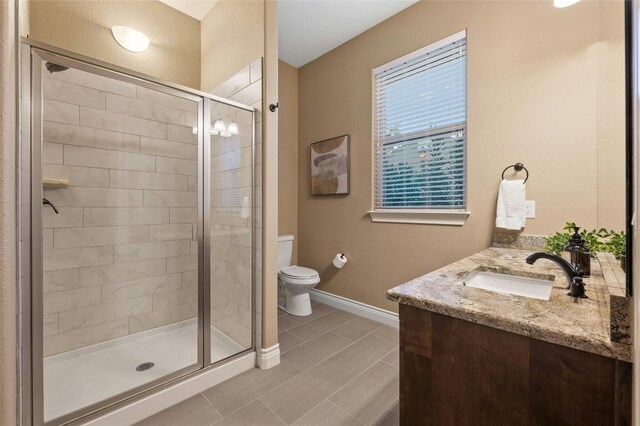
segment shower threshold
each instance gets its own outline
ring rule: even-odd
[[[195,318],[82,348],[46,357],[44,361],[44,406],[45,422],[106,399],[184,368],[197,363],[197,324]],[[211,329],[212,361],[217,362],[243,351],[244,347],[212,325]],[[136,369],[145,363],[153,363],[152,367]]]

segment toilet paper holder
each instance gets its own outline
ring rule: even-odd
[[[345,254],[343,253],[337,253],[332,262],[335,267],[339,269],[340,269],[346,264],[348,260]]]

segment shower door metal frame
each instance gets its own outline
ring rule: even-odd
[[[179,85],[170,83],[28,39],[23,38],[20,48],[21,76],[20,138],[18,153],[18,160],[19,247],[18,251],[20,274],[18,293],[20,310],[18,321],[20,347],[18,365],[20,381],[19,397],[21,424],[48,425],[70,424],[117,409],[135,400],[243,356],[255,350],[255,194],[255,108]],[[198,103],[198,222],[197,227],[198,249],[198,346],[196,363],[155,380],[45,423],[44,417],[43,370],[43,256],[42,233],[42,130],[43,115],[42,94],[42,67],[45,61],[50,61],[79,70],[133,84]],[[210,262],[210,234],[211,148],[210,119],[211,101],[252,112],[251,214],[252,253],[251,258],[252,282],[252,347],[214,364],[211,363],[210,291],[211,287]]]

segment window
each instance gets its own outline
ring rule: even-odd
[[[466,211],[466,61],[466,32],[463,31],[373,70],[374,91],[373,96],[374,141],[375,145],[374,194],[372,220],[461,225],[468,215]]]

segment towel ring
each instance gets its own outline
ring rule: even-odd
[[[516,172],[522,171],[523,169],[526,173],[526,176],[524,182],[522,183],[526,183],[528,179],[529,175],[529,173],[525,166],[521,163],[517,163],[508,166],[503,170],[502,175],[502,179],[504,179],[504,175],[507,170],[512,167],[514,168]]]

